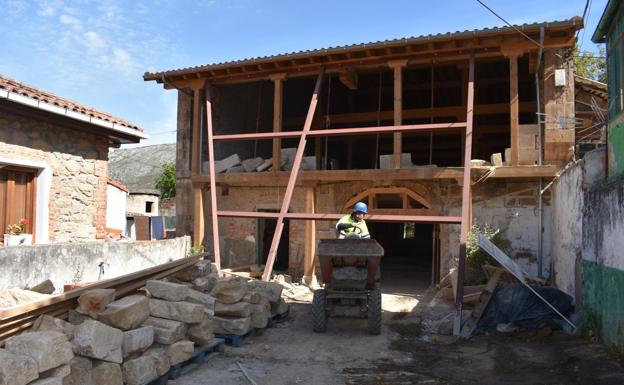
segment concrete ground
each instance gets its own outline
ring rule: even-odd
[[[528,333],[480,335],[467,341],[457,341],[447,336],[423,335],[421,325],[414,316],[423,305],[424,292],[411,288],[386,286],[384,290],[384,326],[381,336],[371,336],[365,332],[365,320],[331,319],[327,333],[319,334],[312,332],[310,322],[310,304],[304,301],[292,302],[290,319],[251,339],[241,348],[226,347],[223,354],[169,384],[176,385],[195,385],[216,384],[220,385],[251,384],[236,363],[240,363],[256,384],[289,385],[294,384],[319,385],[342,384],[539,384],[624,384],[624,361],[602,345],[548,330]],[[389,294],[400,291],[403,295]]]

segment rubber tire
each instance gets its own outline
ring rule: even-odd
[[[312,325],[313,331],[319,333],[326,332],[327,328],[326,298],[326,291],[323,289],[319,289],[314,291],[313,299],[312,304]]]
[[[375,335],[379,335],[381,333],[382,321],[382,297],[380,288],[375,288],[369,293],[368,308],[367,327],[369,334]]]

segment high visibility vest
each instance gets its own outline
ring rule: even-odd
[[[336,224],[336,229],[338,232],[338,225],[342,223],[348,223],[353,225],[358,228],[353,227],[345,229],[340,231],[338,238],[341,239],[345,238],[346,235],[354,232],[358,234],[363,238],[370,238],[370,236],[365,220],[363,220],[356,222],[353,218],[351,214],[347,214],[340,219]]]

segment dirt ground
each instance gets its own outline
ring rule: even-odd
[[[250,384],[237,364],[241,364],[251,379],[258,384],[286,385],[297,384],[315,385],[346,384],[534,384],[562,385],[575,384],[624,384],[624,361],[602,345],[548,330],[529,333],[501,334],[497,333],[475,337],[467,341],[455,341],[452,337],[423,334],[420,323],[413,316],[424,302],[422,296],[416,295],[405,296],[384,294],[384,326],[381,336],[371,336],[366,333],[364,320],[330,319],[328,331],[322,335],[312,332],[310,322],[310,303],[303,302],[292,303],[289,319],[251,339],[241,348],[226,347],[224,353],[174,381],[169,382],[173,385],[221,385]]]

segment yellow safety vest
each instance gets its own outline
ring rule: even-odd
[[[370,236],[365,220],[363,220],[356,222],[353,218],[351,214],[347,214],[338,221],[336,225],[336,229],[338,232],[338,225],[342,223],[348,223],[353,225],[358,228],[353,227],[341,230],[338,237],[339,239],[343,239],[347,234],[355,232],[363,238],[370,238]]]

